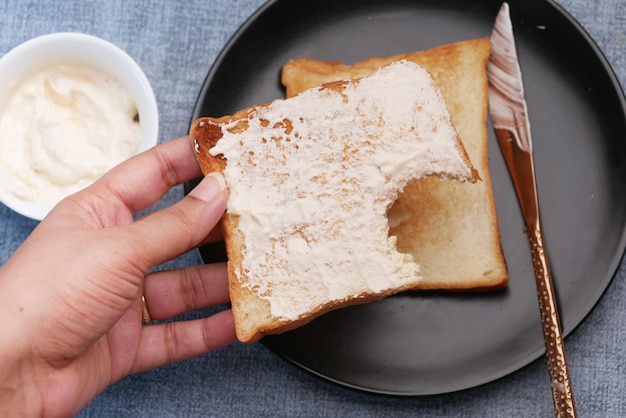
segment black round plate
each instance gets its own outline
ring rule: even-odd
[[[510,4],[529,109],[544,230],[566,334],[571,332],[585,317],[601,297],[620,264],[626,243],[626,105],[621,88],[608,64],[591,39],[565,11],[548,0],[512,0]],[[332,381],[369,392],[400,395],[432,395],[465,389],[497,379],[526,365],[545,353],[529,247],[518,205],[509,176],[490,128],[491,167],[503,247],[511,277],[508,290],[492,293],[404,293],[370,304],[334,311],[295,331],[262,339],[268,348],[304,369]],[[303,1],[277,0],[268,2],[239,29],[209,71],[191,118],[228,115],[242,108],[285,96],[279,81],[281,66],[290,58],[305,56],[350,63],[375,55],[387,55],[423,49],[458,40],[489,36],[501,1],[427,0],[329,0]],[[201,249],[205,262],[215,261],[219,246]]]

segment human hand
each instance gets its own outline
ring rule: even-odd
[[[195,309],[228,302],[228,294],[225,264],[205,265],[178,270],[149,273],[151,268],[204,243],[219,238],[219,228],[214,228],[225,209],[228,195],[220,175],[208,176],[185,198],[173,206],[134,220],[133,214],[152,206],[170,187],[201,175],[189,138],[183,137],[161,145],[128,160],[109,172],[93,185],[61,202],[35,230],[0,270],[0,406],[20,416],[31,415],[67,416],[75,414],[103,389],[127,375],[205,353],[235,341],[233,319],[229,309],[199,320],[162,323],[142,327],[142,294],[154,319],[165,319]]]

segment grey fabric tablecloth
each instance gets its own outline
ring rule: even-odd
[[[375,417],[382,416],[547,417],[554,413],[544,358],[500,380],[463,392],[424,398],[392,398],[353,391],[319,379],[287,363],[260,344],[246,345],[238,343],[200,357],[129,377],[112,386],[90,403],[82,413],[83,417],[194,416]],[[95,34],[120,46],[138,61],[150,80],[157,96],[161,121],[160,142],[186,134],[193,105],[210,65],[233,33],[262,4],[264,0],[191,0],[187,1],[141,0],[73,1],[6,1],[0,2],[0,55],[35,35],[61,31],[77,31]],[[626,263],[622,265],[607,292],[593,312],[566,341],[579,414],[585,417],[625,417],[626,410]],[[626,85],[626,3],[622,0],[559,0],[560,4],[591,34],[614,68],[622,85]],[[4,263],[37,224],[0,205],[0,263]],[[179,267],[202,262],[195,251],[168,263],[165,267]],[[183,189],[178,187],[166,195],[156,207],[168,206],[182,197]]]

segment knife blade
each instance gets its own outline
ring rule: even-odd
[[[490,114],[500,148],[513,182],[526,226],[531,251],[538,296],[550,380],[556,416],[563,417],[575,417],[576,413],[566,356],[555,290],[544,240],[539,213],[539,207],[530,128],[520,66],[519,64],[508,3],[503,3],[497,16],[491,36],[492,49],[487,68],[488,78],[488,90]]]

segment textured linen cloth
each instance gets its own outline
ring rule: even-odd
[[[128,377],[110,387],[91,402],[81,413],[81,417],[387,417],[548,417],[554,414],[544,357],[508,376],[477,388],[451,394],[421,398],[394,398],[353,391],[317,378],[289,364],[260,344],[246,345],[237,343],[203,356]],[[96,35],[115,43],[129,53],[145,71],[156,93],[160,116],[160,142],[167,141],[187,132],[194,103],[209,68],[227,41],[254,11],[263,4],[262,0],[196,0],[184,1],[130,0],[85,1],[16,1],[0,1],[0,54],[37,35],[61,31],[78,31]],[[602,300],[586,319],[565,341],[578,410],[580,417],[625,417],[626,412],[626,267],[623,263]],[[622,0],[558,0],[560,4],[586,29],[607,57],[622,85],[626,85],[626,3]],[[0,204],[0,265],[5,262],[35,226],[37,222],[24,218]],[[166,264],[162,268],[175,268],[201,263],[199,255],[194,251]],[[155,208],[167,207],[183,197],[183,187],[177,187],[165,196]]]

